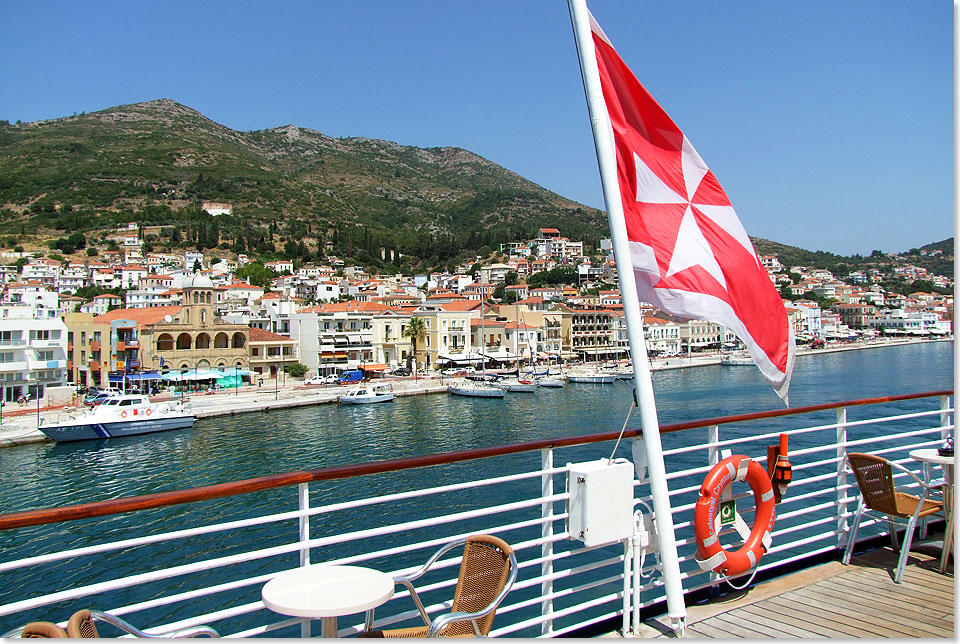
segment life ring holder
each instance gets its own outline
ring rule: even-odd
[[[151,408],[147,408],[144,413],[145,413],[146,416],[150,416],[152,414],[152,410]]]
[[[734,455],[723,459],[708,473],[701,487],[700,496],[695,507],[694,524],[698,553],[697,562],[702,570],[710,570],[721,574],[729,584],[729,578],[737,577],[757,567],[760,559],[772,544],[771,532],[775,521],[775,496],[769,475],[760,464],[744,455]],[[721,519],[718,507],[723,492],[727,485],[735,481],[746,481],[751,487],[757,505],[752,530],[748,527],[739,514],[735,512],[734,527],[745,541],[741,548],[732,552],[725,551],[718,539]],[[747,584],[753,580],[752,574]]]
[[[121,418],[126,418],[127,416],[127,412],[126,410],[122,410],[120,414]]]

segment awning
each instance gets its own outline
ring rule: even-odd
[[[218,371],[209,370],[199,371],[190,370],[185,373],[177,371],[172,371],[161,376],[163,380],[170,381],[193,381],[217,379],[226,377],[226,375]]]
[[[149,372],[147,373],[132,374],[128,374],[124,377],[128,380],[161,380],[162,376],[158,373],[154,372]]]
[[[349,338],[349,342],[352,344],[363,344],[362,336],[358,335],[350,335]]]
[[[334,358],[347,358],[347,353],[345,352],[337,352],[334,354]]]
[[[386,364],[378,363],[373,364],[362,364],[360,367],[361,370],[366,371],[372,371],[376,372],[389,370],[389,368]]]

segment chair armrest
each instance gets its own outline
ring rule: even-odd
[[[922,480],[910,470],[902,465],[892,461],[888,461],[891,466],[908,475],[917,483],[927,491],[934,489],[939,486],[933,484],[933,482],[928,484]]]
[[[419,569],[412,573],[400,576],[394,578],[395,583],[403,583],[407,586],[407,582],[411,582],[421,577],[443,554],[456,547],[466,544],[466,538],[462,538],[445,545],[432,555]]]
[[[481,611],[472,613],[460,612],[451,613],[437,617],[429,626],[427,634],[428,638],[438,637],[440,632],[450,623],[470,620],[476,637],[481,637],[476,620],[483,617],[491,611],[494,607],[490,606]]]
[[[404,585],[408,590],[426,625],[430,627],[431,621],[427,612],[414,587],[412,582],[420,577],[444,554],[452,549],[465,544],[467,539],[462,538],[445,545],[432,555],[423,566],[415,572],[402,576],[394,577],[394,583]]]

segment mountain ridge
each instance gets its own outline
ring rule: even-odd
[[[330,251],[376,265],[386,264],[385,256],[407,258],[396,267],[425,269],[489,255],[503,244],[531,239],[540,227],[560,228],[562,234],[594,250],[608,233],[605,213],[565,198],[477,154],[456,146],[421,148],[363,136],[339,138],[293,124],[243,132],[223,126],[194,109],[166,97],[82,114],[13,125],[0,123],[0,216],[20,232],[13,243],[40,247],[56,236],[78,232],[94,235],[128,221],[160,228],[155,239],[145,240],[160,249],[191,243],[225,251],[317,258]],[[813,252],[754,237],[758,254],[780,248],[786,264],[796,258],[841,258],[829,253]],[[200,212],[201,202],[228,202],[234,214],[212,219]]]

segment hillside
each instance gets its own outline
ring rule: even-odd
[[[457,148],[419,148],[366,138],[333,139],[319,132],[290,125],[251,133],[231,130],[176,102],[164,99],[48,121],[0,126],[0,204],[3,218],[24,246],[66,234],[108,229],[123,221],[167,226],[155,240],[157,247],[191,241],[237,252],[298,254],[305,259],[326,247],[376,263],[383,251],[395,250],[436,265],[495,250],[501,242],[530,238],[540,226],[558,227],[566,235],[595,247],[608,232],[604,213],[567,200],[471,152]],[[234,214],[212,221],[198,211],[202,201],[230,202]]]

